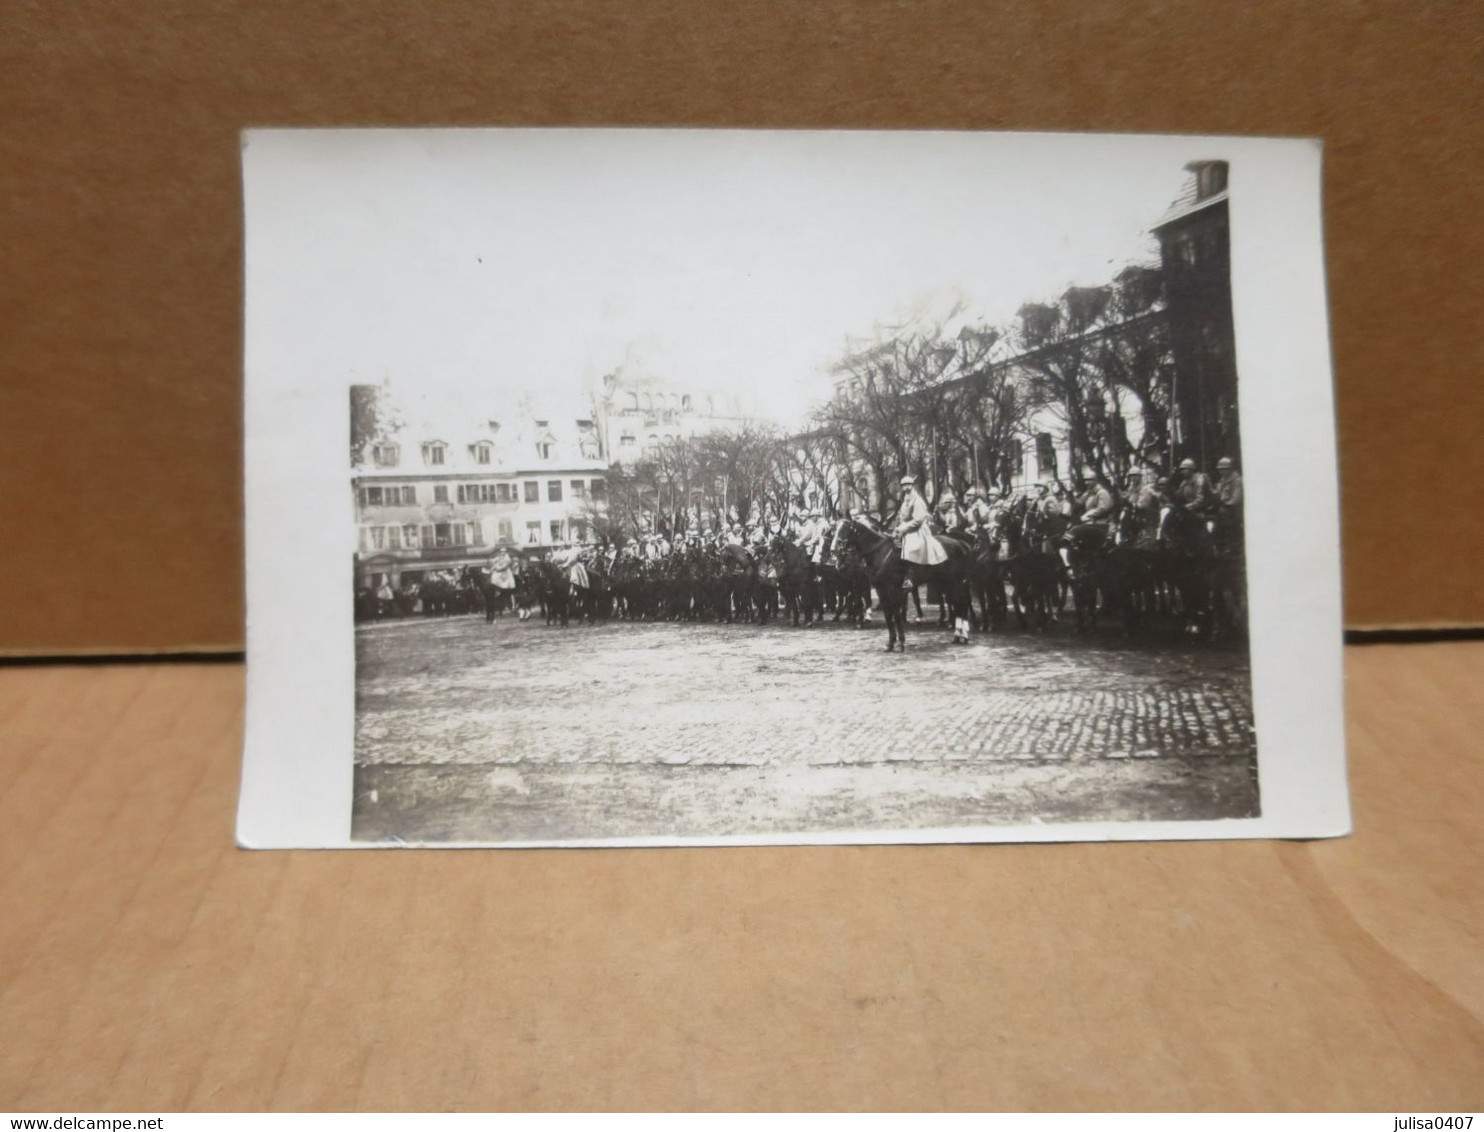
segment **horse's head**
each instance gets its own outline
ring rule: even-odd
[[[1161,508],[1159,522],[1156,535],[1156,541],[1190,543],[1198,542],[1205,533],[1205,525],[1203,520],[1188,509],[1173,503],[1167,503]]]
[[[834,524],[829,533],[827,545],[827,554],[834,555],[840,551],[854,548],[854,541],[851,519],[842,517]]]

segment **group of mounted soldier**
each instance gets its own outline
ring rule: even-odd
[[[415,586],[379,594],[379,614],[484,612],[488,621],[507,611],[523,620],[538,612],[550,623],[619,619],[765,622],[777,616],[808,626],[831,615],[864,625],[879,606],[896,641],[905,631],[894,608],[912,597],[921,616],[921,587],[940,600],[940,623],[951,624],[956,642],[966,641],[972,626],[988,632],[1010,623],[1045,630],[1071,603],[1079,628],[1095,627],[1101,615],[1118,614],[1127,633],[1160,618],[1184,631],[1221,635],[1244,628],[1242,478],[1231,458],[1221,458],[1210,478],[1187,458],[1169,476],[1132,473],[1119,485],[1089,469],[1074,486],[1049,480],[1028,491],[987,493],[971,485],[961,499],[946,489],[931,506],[911,475],[901,478],[901,502],[885,520],[864,512],[834,517],[819,509],[798,511],[778,530],[755,522],[673,534],[652,529],[623,540],[591,540],[525,557],[501,547],[485,566],[430,574]]]

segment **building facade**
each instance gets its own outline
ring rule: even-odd
[[[596,400],[596,417],[604,454],[610,462],[630,466],[652,455],[664,443],[726,429],[738,429],[750,421],[743,398],[736,394],[705,391],[645,373],[632,365],[622,366],[605,375]]]
[[[1189,163],[1184,189],[1152,230],[1159,242],[1170,321],[1174,363],[1172,439],[1175,459],[1191,458],[1208,471],[1221,456],[1236,456],[1241,451],[1231,284],[1227,161],[1208,160]]]
[[[361,587],[397,586],[421,580],[430,571],[484,565],[498,546],[525,552],[587,540],[606,499],[606,465],[592,414],[523,412],[498,418],[472,413],[430,411],[424,400],[399,401],[383,386],[352,387],[352,494],[357,533],[356,582]]]
[[[926,469],[923,486],[934,497],[945,488],[961,493],[969,483],[992,492],[1023,493],[1044,482],[1074,483],[1082,476],[1078,453],[1096,452],[1101,474],[1115,480],[1146,479],[1171,470],[1187,456],[1209,474],[1221,457],[1240,458],[1240,420],[1232,306],[1227,162],[1205,159],[1188,164],[1181,193],[1149,231],[1159,246],[1159,262],[1131,264],[1104,287],[1072,288],[1054,304],[1029,304],[1023,310],[1063,319],[1049,337],[1016,355],[1002,355],[975,375],[952,377],[944,383],[992,378],[1026,391],[1026,413],[992,454],[922,435],[908,437],[915,469]],[[880,511],[896,506],[896,486],[889,478],[878,481],[863,461],[855,460],[837,476],[855,486],[850,494],[856,504]],[[1063,358],[1085,356],[1100,377],[1074,396],[1063,383],[1047,382],[1048,356],[1059,352]],[[873,345],[845,359],[834,374],[836,397],[848,397],[856,374],[891,358],[892,342]],[[1092,303],[1090,317],[1077,320],[1075,311]]]

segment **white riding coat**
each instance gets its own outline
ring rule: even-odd
[[[913,489],[905,500],[898,514],[895,526],[896,532],[902,536],[902,558],[909,563],[925,565],[937,565],[947,561],[948,554],[930,528],[931,509],[918,491]]]

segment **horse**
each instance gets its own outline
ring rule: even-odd
[[[757,619],[759,624],[765,624],[770,616],[776,618],[781,614],[779,565],[766,550],[756,554],[757,568],[757,593],[756,597]]]
[[[1026,499],[1022,497],[1011,508],[1003,528],[1006,544],[1002,559],[1005,579],[1009,582],[1018,624],[1023,631],[1034,621],[1037,631],[1046,631],[1053,617],[1053,607],[1059,607],[1059,589],[1062,579],[1062,565],[1058,557],[1046,549],[1046,535]]]
[[[742,545],[728,544],[721,549],[720,558],[725,595],[723,599],[725,606],[727,623],[732,623],[739,614],[744,621],[752,621],[755,610],[761,610],[763,603],[758,564],[752,552]]]
[[[543,594],[544,580],[539,569],[530,565],[525,565],[515,575],[516,586],[513,599],[518,618],[523,621],[529,618],[532,610],[544,604]]]
[[[801,614],[806,627],[813,625],[818,604],[818,588],[815,578],[813,561],[805,550],[780,534],[775,537],[768,553],[777,567],[779,593],[784,603],[786,615],[791,617],[794,626],[799,627]]]
[[[971,596],[979,599],[981,613],[975,621],[980,630],[986,633],[1003,628],[1008,614],[1008,606],[1005,583],[1005,572],[1001,557],[1002,549],[997,523],[990,527],[981,529],[974,533],[968,567]],[[974,617],[971,601],[971,618]]]
[[[415,611],[417,600],[417,592],[415,584],[404,584],[393,591],[392,608],[392,614],[400,618],[411,617]]]
[[[1151,602],[1154,580],[1149,536],[1141,528],[1141,516],[1133,506],[1125,501],[1116,509],[1108,538],[1101,548],[1084,566],[1097,586],[1090,607],[1084,610],[1084,596],[1077,595],[1078,628],[1096,629],[1100,608],[1121,613],[1123,636],[1128,637],[1138,632]],[[1078,568],[1074,551],[1074,576]]]
[[[654,586],[650,573],[649,563],[631,552],[622,552],[615,561],[610,571],[610,582],[616,614],[626,620],[651,619],[655,615]]]
[[[571,594],[579,621],[585,619],[592,623],[607,619],[612,609],[612,592],[609,584],[606,566],[599,561],[585,563],[580,575],[585,576],[586,584],[579,583],[577,570],[569,570],[568,575],[571,581]]]
[[[905,652],[907,594],[903,584],[909,579],[936,583],[950,607],[955,627],[954,643],[966,643],[969,600],[967,573],[968,547],[960,541],[944,538],[940,540],[949,557],[943,564],[929,567],[905,562],[893,537],[877,532],[854,518],[840,519],[835,532],[835,545],[854,550],[864,562],[866,572],[878,594],[888,630],[887,651],[892,651],[900,642],[900,651]]]
[[[562,628],[568,627],[571,610],[572,586],[568,572],[548,559],[542,559],[536,567],[536,572],[539,579],[541,599],[546,612],[546,623],[549,627],[558,620]]]
[[[379,597],[375,589],[368,587],[359,587],[355,592],[354,616],[357,622],[378,620],[385,616],[386,603]]]
[[[832,528],[825,556],[826,562],[821,567],[821,575],[834,587],[836,602],[834,621],[838,622],[843,614],[848,615],[850,622],[860,628],[866,625],[866,616],[871,606],[872,592],[871,582],[864,561],[858,553],[851,548],[839,545],[833,537],[836,529]]]
[[[508,568],[500,572],[492,568],[480,574],[485,588],[487,604],[492,602],[496,613],[506,609],[513,611],[519,609],[519,601],[521,581],[520,560],[512,557]]]
[[[492,623],[497,614],[511,607],[515,591],[514,577],[507,572],[504,576],[512,582],[512,586],[504,587],[497,584],[493,572],[487,569],[467,565],[462,571],[461,584],[471,587],[485,615],[486,623]],[[480,611],[477,606],[473,612]]]
[[[1078,633],[1096,631],[1102,612],[1122,613],[1123,632],[1126,637],[1136,631],[1141,617],[1141,597],[1149,576],[1145,552],[1137,546],[1130,508],[1125,504],[1117,509],[1110,524],[1098,532],[1074,529],[1069,549],[1071,587]]]
[[[1212,559],[1211,532],[1202,517],[1179,504],[1168,503],[1162,508],[1156,536],[1156,575],[1168,585],[1176,627],[1196,635],[1205,635],[1211,626],[1212,598]]]
[[[1246,633],[1247,615],[1247,588],[1245,562],[1245,532],[1240,513],[1221,508],[1217,510],[1210,524],[1212,552],[1212,571],[1211,588],[1213,636],[1240,636]]]
[[[457,595],[456,586],[440,578],[435,577],[423,580],[419,585],[417,593],[422,606],[423,616],[446,616],[456,612],[455,603]]]

